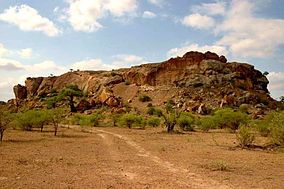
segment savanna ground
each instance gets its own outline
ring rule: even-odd
[[[108,127],[83,128],[70,126],[70,128],[60,128],[58,136],[54,138],[51,127],[47,129],[42,133],[38,131],[25,132],[11,129],[6,131],[4,140],[0,146],[0,188],[119,188],[268,188],[279,189],[284,187],[284,156],[283,149],[265,150],[256,148],[252,149],[238,149],[235,134],[226,132],[222,130],[215,130],[209,133],[193,132],[182,134],[168,134],[164,132],[165,128],[146,128],[145,130]],[[262,143],[265,138],[258,138],[258,143]]]

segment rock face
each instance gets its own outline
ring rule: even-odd
[[[149,95],[153,100],[153,104],[160,107],[164,102],[170,98],[183,105],[185,109],[193,111],[200,111],[210,107],[214,108],[227,105],[232,106],[239,106],[242,104],[248,104],[254,106],[261,104],[269,108],[277,108],[277,102],[270,97],[267,89],[268,81],[266,77],[259,71],[255,70],[253,66],[245,63],[227,62],[226,56],[218,56],[217,54],[210,52],[203,53],[190,51],[186,53],[183,57],[172,58],[166,61],[159,63],[146,64],[129,68],[110,71],[81,71],[69,72],[57,77],[49,77],[27,78],[25,86],[15,86],[14,91],[17,99],[27,99],[32,100],[38,97],[45,97],[53,90],[59,91],[69,84],[75,84],[88,95],[88,105],[85,101],[77,105],[83,109],[87,106],[99,103],[114,107],[120,107],[121,103],[129,101],[138,108],[143,105],[137,103],[136,99],[140,93]]]
[[[13,89],[16,99],[22,100],[27,98],[27,89],[26,87],[19,84],[15,86],[14,85]]]

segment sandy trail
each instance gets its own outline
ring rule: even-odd
[[[103,156],[108,156],[108,167],[101,167],[104,173],[123,180],[125,187],[132,186],[129,188],[230,188],[220,184],[208,178],[203,178],[196,174],[192,173],[188,170],[177,166],[170,162],[163,160],[159,157],[154,155],[147,151],[138,144],[131,140],[127,137],[119,134],[101,129],[94,128],[90,131],[100,137],[105,148]]]

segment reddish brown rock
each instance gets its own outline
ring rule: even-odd
[[[27,98],[27,89],[26,87],[19,84],[15,86],[14,85],[13,89],[16,99],[18,99],[22,100]]]
[[[80,112],[84,112],[85,110],[89,110],[91,108],[91,104],[86,100],[82,99],[84,100],[82,100],[77,104],[76,109],[76,110]]]

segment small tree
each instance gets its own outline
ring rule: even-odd
[[[142,119],[141,116],[140,116],[136,114],[130,113],[125,113],[127,114],[123,114],[120,118],[120,122],[122,125],[126,125],[128,128],[132,128],[133,124],[140,124],[142,123]]]
[[[263,73],[264,77],[265,76],[269,75],[269,72],[265,71]]]
[[[280,98],[279,96],[280,102],[284,103],[284,96],[280,96]]]
[[[57,134],[58,129],[59,127],[59,123],[61,122],[63,115],[64,110],[62,109],[51,109],[50,111],[49,109],[47,113],[49,122],[51,122],[54,128],[54,136],[58,135]]]
[[[180,128],[185,131],[194,131],[192,124],[194,123],[194,119],[193,115],[189,114],[190,113],[183,112],[178,119],[177,122]]]
[[[61,91],[58,97],[58,101],[59,101],[66,98],[68,102],[69,107],[70,105],[70,110],[71,112],[75,112],[77,111],[74,104],[74,97],[79,97],[83,96],[83,92],[79,89],[77,85],[76,85],[70,84],[72,85],[69,85]]]
[[[10,113],[3,107],[0,107],[0,142],[2,142],[5,130],[7,129],[9,124],[11,121]]]

